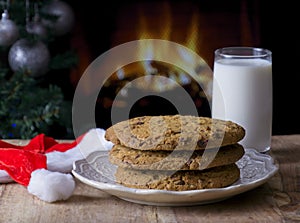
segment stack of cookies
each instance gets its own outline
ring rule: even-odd
[[[146,116],[138,117],[117,123],[106,130],[105,138],[115,144],[109,154],[110,162],[118,167],[115,176],[117,182],[125,186],[135,188],[152,189],[173,190],[178,191],[226,187],[232,184],[240,178],[240,171],[238,167],[235,163],[244,155],[244,147],[237,142],[243,139],[245,135],[245,131],[243,127],[233,122],[205,117],[188,116],[180,115],[168,115],[164,116]]]

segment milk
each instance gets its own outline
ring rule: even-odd
[[[215,60],[214,67],[213,92],[212,97],[212,117],[222,119],[234,121],[244,127],[246,131],[246,136],[240,143],[246,148],[255,148],[260,152],[264,152],[270,150],[272,127],[272,65],[270,61],[261,59],[234,59],[223,59]]]

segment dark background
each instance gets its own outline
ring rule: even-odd
[[[222,29],[222,34],[205,39],[206,43],[207,41],[204,58],[212,66],[213,51],[217,48],[229,45],[249,45],[271,49],[273,56],[273,134],[291,134],[300,133],[300,121],[299,117],[300,113],[299,105],[299,84],[300,77],[298,65],[300,62],[299,54],[300,50],[300,38],[299,33],[300,23],[299,12],[297,12],[296,1],[241,0],[221,1],[210,1],[206,0],[192,1],[129,1],[118,3],[114,1],[101,2],[87,1],[82,2],[69,0],[68,2],[74,10],[76,17],[76,26],[71,34],[73,39],[74,47],[81,52],[80,58],[87,63],[82,63],[77,72],[81,73],[88,64],[104,52],[116,45],[129,40],[125,38],[116,40],[112,38],[122,30],[126,32],[134,31],[134,24],[139,19],[129,11],[137,7],[151,7],[151,4],[156,5],[160,3],[167,2],[175,12],[180,12],[180,7],[187,5],[187,7],[197,8],[198,12],[203,14],[201,23],[207,24],[205,32],[216,33],[216,30]],[[236,25],[238,20],[242,20],[243,6],[246,6],[247,20],[249,24],[241,22]],[[70,78],[74,88],[75,88],[80,75],[72,73]],[[249,25],[251,32],[245,31],[245,24]],[[221,20],[225,26],[219,26]],[[233,18],[239,18],[233,22]]]

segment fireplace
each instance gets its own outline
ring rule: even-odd
[[[136,40],[147,39],[162,39],[181,44],[201,56],[211,69],[213,65],[214,50],[220,47],[236,45],[260,45],[260,15],[257,1],[240,0],[232,2],[200,1],[130,1],[116,5],[112,3],[99,8],[86,5],[86,9],[82,10],[82,5],[76,5],[80,25],[76,33],[84,33],[85,46],[77,49],[82,53],[81,58],[85,58],[81,66],[82,72],[90,62],[106,51],[121,44]],[[123,94],[123,99],[114,103],[121,113],[127,106],[125,97],[130,97],[132,93],[139,94],[146,89],[132,89],[121,92],[123,87],[129,82],[141,76],[150,76],[158,75],[177,80],[178,84],[186,90],[194,102],[199,116],[210,116],[210,96],[203,92],[209,92],[212,77],[212,73],[207,72],[199,73],[202,79],[202,86],[185,72],[179,69],[181,63],[188,63],[197,70],[197,62],[182,57],[177,66],[153,60],[141,61],[121,67],[106,81],[99,93],[95,109],[97,127],[108,128],[111,124],[110,116],[112,104],[117,94]],[[178,112],[172,103],[162,97],[149,95],[141,98],[131,107],[129,116],[174,114]],[[165,94],[171,94],[175,89],[167,84],[156,83],[150,81],[148,87],[155,91],[165,91]],[[161,53],[148,46],[142,46],[139,53],[144,54],[163,53],[169,49],[161,49]],[[71,77],[75,86],[80,77],[80,73]]]

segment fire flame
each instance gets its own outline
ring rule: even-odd
[[[174,18],[171,12],[171,8],[169,2],[164,2],[160,8],[161,12],[157,16],[156,21],[152,21],[146,16],[145,7],[139,7],[138,13],[137,34],[137,39],[161,39],[173,41],[185,46],[196,53],[199,53],[200,46],[202,42],[199,30],[199,11],[194,10],[188,22],[185,32],[181,30],[176,29],[176,25],[173,20]],[[191,77],[178,68],[182,65],[192,67],[198,75],[196,81],[206,88],[209,88],[212,77],[211,72],[206,69],[208,65],[200,61],[195,61],[195,57],[186,53],[186,51],[183,52],[180,48],[176,49],[171,48],[166,45],[164,47],[157,49],[152,44],[148,44],[142,41],[137,55],[141,58],[148,58],[146,60],[134,65],[130,65],[120,68],[121,70],[117,71],[115,78],[120,80],[120,76],[123,77],[127,74],[129,75],[134,73],[144,75],[159,73],[156,67],[153,67],[151,62],[154,57],[159,60],[162,60],[168,56],[177,54],[176,58],[176,63],[177,67],[172,67],[173,72],[169,74],[169,78],[176,80],[178,83],[183,85],[191,82]],[[152,81],[151,77],[146,77],[145,80],[150,83],[152,83],[148,86],[158,90],[164,89],[159,84]],[[164,85],[166,90],[174,86]],[[160,26],[155,26],[159,22]],[[205,93],[208,89],[204,89]]]

